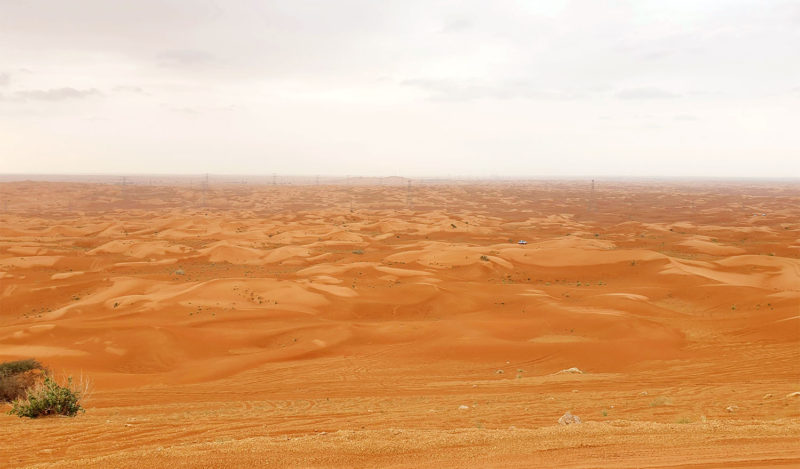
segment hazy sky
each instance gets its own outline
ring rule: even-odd
[[[737,0],[581,1],[332,1],[0,0],[0,172],[75,173],[161,173],[510,176],[618,175],[667,176],[800,176],[800,1]]]

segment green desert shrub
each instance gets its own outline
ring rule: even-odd
[[[51,415],[63,415],[71,417],[84,410],[80,403],[86,392],[86,385],[82,389],[73,383],[71,376],[67,380],[66,385],[61,385],[52,377],[46,374],[43,381],[37,383],[27,391],[27,397],[14,400],[10,414],[22,417],[34,418]]]

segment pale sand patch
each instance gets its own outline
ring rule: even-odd
[[[53,274],[51,277],[52,280],[57,280],[64,279],[84,274],[86,272],[80,271],[75,271],[71,272],[65,272]]]
[[[607,293],[598,296],[603,296],[620,297],[632,300],[650,301],[648,297],[643,295],[630,293],[618,292],[620,293]]]
[[[321,291],[340,297],[352,297],[359,296],[357,292],[351,288],[333,285],[314,283],[307,283],[308,286],[317,290]]]
[[[393,267],[382,266],[378,265],[380,266],[375,266],[375,270],[400,277],[421,276],[429,276],[433,274],[430,272],[419,270],[397,268]]]
[[[38,267],[50,267],[63,258],[63,256],[32,256],[28,257],[16,257],[0,259],[0,266],[7,267],[27,268]]]

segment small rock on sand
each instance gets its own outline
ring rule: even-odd
[[[570,367],[572,368],[565,369],[558,372],[555,374],[581,374],[585,373],[576,367]]]
[[[502,374],[505,372],[502,369],[498,369],[496,372],[496,374]]]
[[[468,410],[469,408],[469,406],[465,405],[460,405],[459,408],[459,410]]]
[[[574,415],[568,410],[565,414],[558,419],[558,423],[562,425],[578,424],[582,423],[580,418]]]
[[[769,399],[773,397],[773,394],[772,393],[768,393],[763,396],[763,399]]]
[[[800,392],[794,392],[787,394],[786,398],[791,398],[800,397]]]
[[[739,409],[738,406],[733,405],[726,407],[726,411],[730,413],[736,412]]]

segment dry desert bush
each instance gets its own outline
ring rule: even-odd
[[[0,363],[0,400],[13,403],[9,414],[32,418],[51,415],[75,416],[84,410],[80,403],[89,396],[90,382],[82,377],[75,383],[71,377],[66,378],[66,382],[61,384],[37,361],[33,359]]]
[[[26,390],[34,385],[39,375],[45,371],[43,366],[37,361],[33,359],[22,360],[0,363],[0,402],[11,402],[26,395]]]

